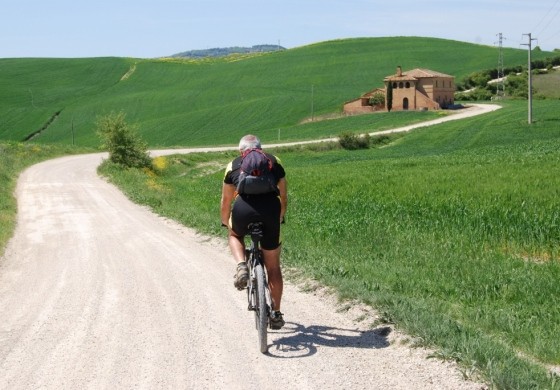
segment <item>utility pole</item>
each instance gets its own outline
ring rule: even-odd
[[[523,45],[528,46],[528,123],[532,125],[532,72],[531,57],[532,45],[532,41],[537,40],[536,38],[532,38],[530,33],[522,35],[528,36],[528,43]]]
[[[314,85],[312,85],[311,88],[311,121],[314,121]]]
[[[497,99],[501,99],[505,96],[504,81],[504,76],[505,78],[504,72],[503,49],[503,42],[504,38],[502,32],[498,34],[499,42],[498,40],[499,45],[498,68],[498,72],[497,76],[498,80],[497,87]]]

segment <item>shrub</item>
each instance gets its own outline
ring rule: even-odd
[[[390,136],[384,134],[380,135],[376,135],[370,138],[370,145],[379,146],[381,146],[389,144],[391,141],[392,140]]]
[[[147,152],[147,144],[140,139],[136,133],[136,128],[129,126],[125,120],[125,115],[122,111],[118,113],[112,113],[106,116],[99,118],[97,122],[97,133],[101,138],[103,142],[102,147],[107,149],[109,153],[109,160],[114,163],[124,167],[139,168],[151,168],[151,160]]]
[[[374,106],[384,106],[385,104],[385,95],[382,93],[375,93],[369,100],[369,105]]]
[[[346,132],[339,135],[339,142],[342,147],[347,150],[367,149],[370,145],[370,135],[368,134],[359,135],[354,133]]]
[[[493,93],[492,91],[486,88],[477,88],[469,92],[457,92],[455,95],[455,101],[486,101],[491,100]]]
[[[517,75],[513,74],[509,74],[507,79],[505,85],[507,95],[511,97],[522,98],[528,98],[528,78],[526,74]]]

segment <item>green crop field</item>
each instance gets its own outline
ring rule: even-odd
[[[391,136],[367,150],[347,151],[334,144],[276,149],[288,172],[290,205],[284,230],[283,265],[296,277],[311,278],[331,287],[344,299],[362,301],[378,309],[382,322],[391,323],[411,334],[414,344],[432,346],[438,357],[459,362],[466,377],[479,374],[497,389],[560,389],[560,378],[549,370],[560,366],[560,283],[560,121],[559,100],[534,100],[533,125],[527,125],[527,101],[502,101],[503,108],[490,114]],[[497,48],[430,38],[373,38],[333,41],[265,55],[196,61],[109,58],[87,59],[0,59],[0,174],[3,185],[0,191],[0,247],[4,246],[13,228],[15,204],[11,196],[17,175],[26,165],[54,155],[79,151],[76,146],[97,147],[100,142],[94,131],[97,118],[113,111],[126,113],[127,122],[138,125],[139,134],[152,147],[234,145],[244,133],[257,133],[265,143],[332,137],[347,131],[363,133],[387,129],[438,117],[446,112],[396,112],[309,122],[310,117],[337,116],[344,102],[380,85],[400,64],[404,70],[423,67],[454,75],[458,80],[472,72],[496,67]],[[119,169],[106,163],[101,170],[134,200],[207,234],[223,236],[218,213],[223,170],[232,153],[209,153],[156,158],[157,172]],[[526,50],[504,49],[505,66],[526,64]],[[534,58],[547,58],[555,53],[535,52]],[[29,142],[17,143],[33,135]]]
[[[59,143],[95,146],[98,142],[93,130],[96,118],[114,111],[125,111],[129,122],[138,124],[142,137],[152,146],[191,146],[215,144],[229,144],[244,133],[259,133],[265,142],[277,140],[279,132],[283,140],[332,136],[330,132],[301,130],[300,122],[312,117],[340,112],[344,102],[359,97],[362,93],[383,85],[383,78],[394,73],[399,64],[404,70],[423,67],[454,75],[458,80],[472,72],[495,67],[498,55],[497,48],[439,39],[438,38],[366,38],[326,42],[285,51],[250,57],[236,57],[206,61],[166,59],[153,60],[111,58],[83,59],[0,59],[0,139],[20,141],[45,128],[33,141],[43,143]],[[505,64],[509,66],[525,64],[527,56],[524,50],[504,49]],[[534,59],[549,57],[554,53],[534,52]]]

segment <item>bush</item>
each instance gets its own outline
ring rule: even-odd
[[[374,106],[384,106],[385,104],[385,95],[382,93],[375,93],[369,100],[369,105]]]
[[[455,95],[455,101],[486,101],[491,100],[493,93],[492,91],[486,88],[477,88],[472,91],[468,92],[457,92]]]
[[[373,136],[370,140],[370,145],[379,146],[381,146],[389,144],[392,140],[392,139],[389,135],[381,134],[382,135],[377,135]]]
[[[505,84],[506,94],[511,97],[520,98],[528,98],[528,79],[527,74],[516,75],[514,74],[509,74]]]
[[[359,135],[354,133],[346,132],[339,135],[339,142],[342,147],[347,150],[367,149],[370,145],[370,135],[368,134]]]
[[[107,149],[109,153],[109,160],[114,163],[124,167],[139,168],[151,168],[151,160],[147,151],[147,144],[140,139],[136,133],[136,128],[129,126],[125,120],[125,115],[122,111],[118,113],[112,113],[106,116],[99,118],[97,122],[97,134],[102,138],[103,142],[102,147]]]

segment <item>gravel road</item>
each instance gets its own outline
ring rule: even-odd
[[[357,305],[346,311],[321,289],[309,291],[296,284],[286,284],[283,305],[287,326],[280,331],[271,331],[269,355],[259,353],[253,317],[246,309],[246,296],[232,286],[233,264],[224,240],[205,237],[130,202],[120,191],[97,176],[96,168],[105,155],[93,154],[59,158],[35,165],[20,175],[17,189],[19,223],[0,263],[0,389],[278,389],[482,389],[484,385],[463,380],[461,372],[453,364],[427,358],[429,351],[408,347],[405,336],[390,328],[369,328],[376,314]]]

